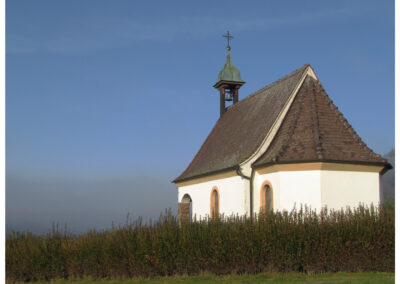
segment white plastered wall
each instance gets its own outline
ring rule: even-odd
[[[318,210],[321,208],[321,193],[320,170],[310,170],[308,171],[283,171],[264,174],[260,174],[256,172],[255,176],[254,191],[254,213],[258,213],[260,209],[260,193],[264,182],[267,181],[271,184],[273,192],[273,206],[274,210],[285,210],[290,211],[296,206],[298,210],[302,204]]]
[[[180,202],[185,194],[189,194],[192,200],[192,213],[194,218],[195,214],[197,220],[204,218],[210,215],[210,204],[211,192],[214,186],[218,187],[219,199],[220,214],[224,214],[225,216],[229,216],[233,214],[246,215],[245,205],[248,198],[247,187],[248,182],[239,176],[230,177],[203,182],[184,186],[178,186],[178,202]]]
[[[318,211],[323,207],[327,206],[330,209],[340,209],[349,206],[351,208],[356,207],[360,204],[369,205],[371,204],[378,205],[380,201],[380,173],[381,167],[371,166],[364,166],[334,165],[337,169],[333,170],[325,169],[333,166],[321,163],[320,169],[306,170],[273,171],[263,174],[257,171],[255,175],[254,186],[254,213],[258,213],[260,208],[260,193],[264,182],[267,181],[271,184],[273,191],[273,206],[275,210],[292,210],[296,204],[297,209],[301,204],[306,205]],[[350,170],[339,170],[345,167]]]
[[[350,206],[350,208],[357,207],[361,203],[365,205],[369,205],[372,203],[377,206],[380,201],[380,186],[379,181],[380,177],[378,172],[347,171],[337,171],[325,170],[321,172],[321,186],[322,190],[321,195],[322,206],[326,205],[330,208],[335,209],[345,208],[346,206]]]

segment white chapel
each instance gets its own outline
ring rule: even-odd
[[[173,181],[178,188],[178,217],[184,219],[212,217],[221,214],[228,216],[234,214],[251,216],[265,210],[292,210],[295,206],[306,205],[317,210],[326,206],[330,209],[338,209],[349,206],[356,207],[361,203],[367,205],[379,203],[381,198],[380,189],[380,177],[392,166],[379,155],[374,153],[361,139],[328,96],[311,66],[306,64],[293,72],[239,101],[239,89],[244,84],[239,71],[232,63],[228,40],[228,52],[225,65],[218,75],[218,80],[214,86],[220,93],[220,117],[198,152],[184,172]],[[226,108],[226,102],[233,102],[230,106]]]

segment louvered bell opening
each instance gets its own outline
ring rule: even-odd
[[[230,89],[226,89],[225,92],[225,101],[233,101],[233,97],[232,90]]]

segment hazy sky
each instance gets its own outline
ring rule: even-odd
[[[171,181],[183,171],[198,150],[219,117],[219,93],[212,87],[225,61],[225,41],[222,36],[228,29],[234,36],[232,43],[232,59],[246,82],[238,94],[242,98],[308,63],[312,65],[328,94],[365,142],[377,153],[384,154],[394,148],[394,1],[184,1],[20,0],[6,2],[6,218],[8,229],[28,229],[35,232],[45,232],[54,220],[80,233],[90,228],[107,229],[113,221],[118,224],[124,222],[128,213],[133,217],[156,218],[165,207],[176,211],[177,190]]]

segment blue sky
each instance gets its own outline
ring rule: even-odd
[[[67,223],[71,230],[82,231],[92,227],[109,228],[112,222],[123,222],[128,213],[132,216],[156,217],[165,208],[176,210],[176,188],[170,182],[186,168],[219,117],[218,93],[212,87],[225,61],[225,41],[222,36],[228,29],[234,36],[232,43],[232,59],[246,82],[239,94],[241,99],[307,63],[312,65],[328,94],[365,142],[377,153],[384,154],[394,148],[394,1],[133,1],[71,0],[65,1],[21,0],[6,2],[6,200],[8,228],[42,231],[49,227],[52,221]]]

